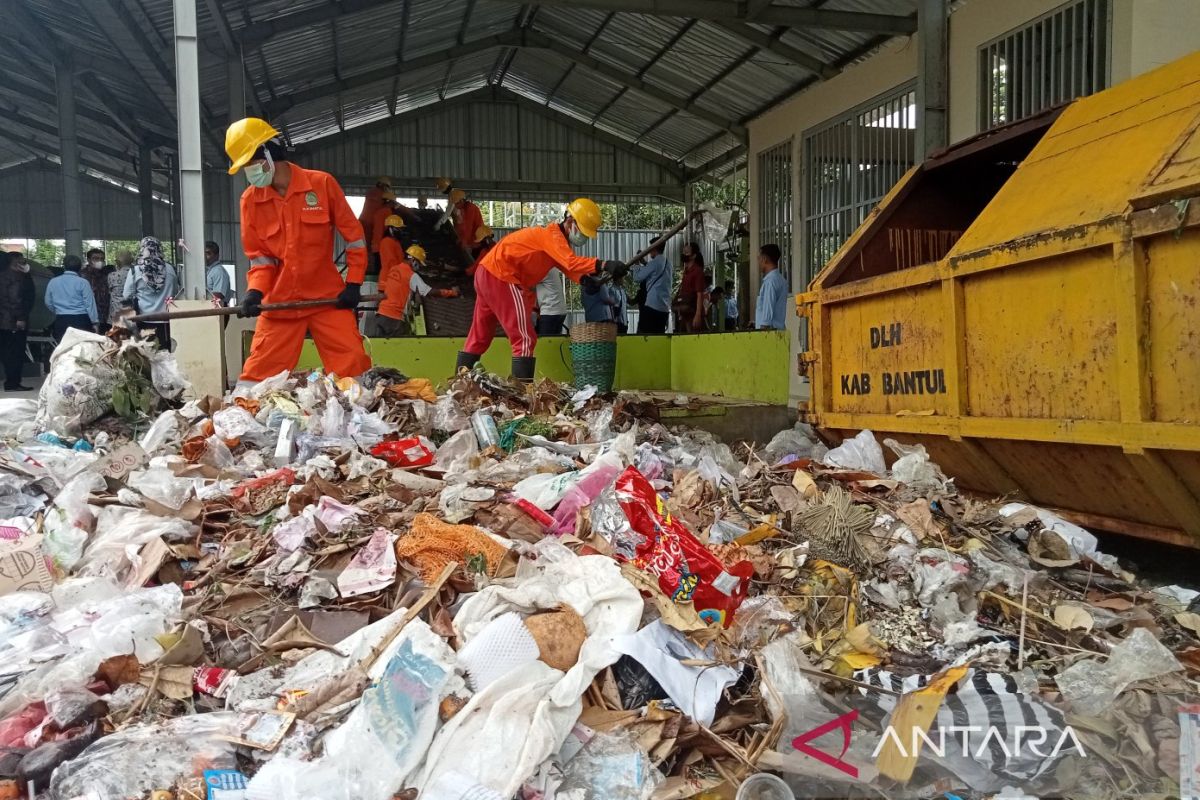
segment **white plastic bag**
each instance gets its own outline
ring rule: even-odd
[[[36,400],[20,398],[0,398],[0,439],[16,442],[22,442],[32,439],[38,430],[35,421],[38,410]]]
[[[107,337],[70,327],[52,354],[50,370],[39,392],[37,426],[39,430],[52,430],[57,433],[73,435],[111,409],[113,391],[119,377],[113,359],[104,357],[117,349]]]
[[[924,446],[919,444],[911,446],[899,444],[896,440],[889,438],[884,440],[884,444],[898,457],[892,468],[892,476],[895,480],[916,488],[939,488],[945,483],[946,478],[937,465],[931,462]]]
[[[881,447],[870,430],[863,430],[853,438],[845,440],[840,446],[829,451],[824,458],[824,464],[843,469],[872,472],[877,475],[884,475],[887,471]]]
[[[128,476],[127,483],[129,487],[139,492],[144,496],[171,509],[178,510],[195,495],[194,488],[195,482],[191,479],[178,477],[169,469],[162,466],[148,469],[135,471]]]
[[[60,570],[64,572],[70,571],[82,557],[85,542],[95,523],[94,509],[86,503],[91,492],[102,491],[107,487],[104,480],[98,473],[84,472],[71,479],[56,496],[53,507],[48,511],[43,521],[44,541],[43,546]]]
[[[100,509],[97,515],[96,532],[87,542],[81,561],[76,567],[76,573],[85,576],[111,576],[120,580],[138,560],[138,554],[143,545],[160,538],[169,541],[181,541],[194,537],[197,528],[180,518],[158,516],[142,509],[119,506],[109,506]]]
[[[179,368],[174,354],[167,350],[157,349],[150,357],[151,382],[156,392],[162,397],[169,400],[176,400],[192,389],[190,383],[182,373]]]

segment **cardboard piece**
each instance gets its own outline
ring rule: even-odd
[[[8,540],[0,541],[0,596],[17,591],[35,591],[48,592],[53,588],[54,582],[41,549],[42,535],[29,535],[15,541]]]
[[[98,470],[106,478],[118,481],[124,481],[129,472],[145,463],[147,453],[135,442],[128,442],[97,462],[94,468]]]

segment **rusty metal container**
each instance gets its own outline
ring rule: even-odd
[[[800,367],[810,377],[811,399],[803,415],[833,440],[866,428],[902,442],[921,442],[960,486],[992,494],[1009,494],[1064,511],[1085,525],[1192,547],[1200,544],[1200,56],[1195,54],[1068,106],[966,142],[909,171],[798,299],[799,313],[808,320],[809,346]]]

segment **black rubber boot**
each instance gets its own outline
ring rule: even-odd
[[[461,351],[458,354],[455,372],[458,372],[465,367],[468,370],[472,369],[479,360],[481,356]]]
[[[512,357],[512,376],[519,381],[530,383],[534,380],[535,362],[535,357]]]

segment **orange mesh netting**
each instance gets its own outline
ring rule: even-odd
[[[410,533],[397,541],[395,547],[397,558],[413,564],[426,584],[433,584],[448,563],[455,562],[465,566],[473,557],[482,554],[486,560],[488,574],[495,574],[507,550],[476,527],[469,525],[456,525],[444,522],[429,513],[420,513],[414,518]]]

